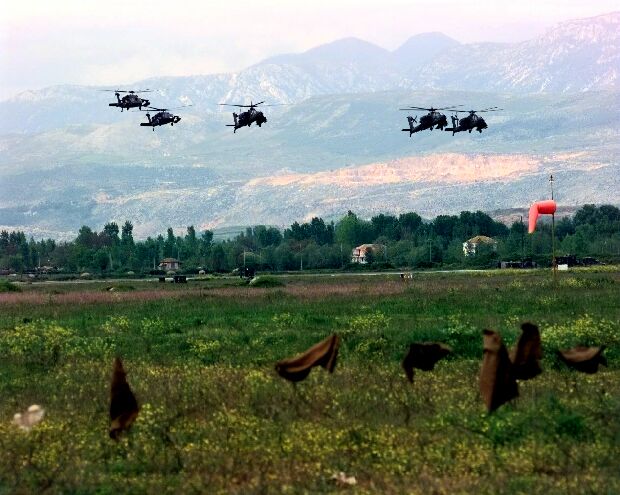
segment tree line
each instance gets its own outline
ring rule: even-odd
[[[383,247],[368,254],[366,268],[485,267],[495,266],[498,260],[513,260],[532,259],[542,265],[549,265],[551,258],[551,226],[549,221],[539,222],[536,233],[528,235],[525,223],[516,218],[509,227],[484,213],[464,211],[457,215],[441,215],[428,222],[415,212],[396,215],[380,214],[366,220],[350,211],[337,222],[327,222],[317,217],[303,223],[295,222],[285,229],[262,225],[250,227],[230,240],[216,241],[211,230],[199,232],[191,225],[180,236],[169,227],[166,233],[143,240],[133,239],[133,223],[126,221],[120,228],[116,222],[107,223],[100,232],[83,225],[74,241],[58,242],[52,239],[36,240],[19,231],[0,231],[0,270],[20,272],[34,271],[42,267],[56,267],[67,273],[123,274],[129,271],[140,274],[157,272],[159,263],[163,258],[176,258],[182,262],[181,271],[192,273],[202,269],[208,272],[229,272],[244,265],[262,271],[288,271],[304,269],[328,269],[361,268],[351,262],[351,249],[362,244],[378,244]],[[556,254],[561,255],[593,256],[612,263],[620,260],[620,209],[610,205],[584,205],[571,217],[564,217],[555,223]],[[476,235],[488,236],[497,241],[496,247],[479,246],[475,256],[464,256],[462,243]]]

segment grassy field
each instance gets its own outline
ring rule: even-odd
[[[0,493],[342,493],[546,493],[620,493],[620,271],[560,273],[556,284],[547,272],[424,273],[406,281],[393,276],[282,277],[283,286],[267,288],[242,286],[234,278],[199,281],[180,286],[143,282],[98,283],[23,284],[0,292]],[[513,344],[525,319],[540,325],[545,353],[542,376],[520,384],[520,399],[487,416],[477,390],[483,328],[499,329],[508,345]],[[333,376],[318,368],[296,387],[275,375],[274,361],[297,353],[335,331],[343,337],[339,361]],[[108,396],[113,357],[121,356],[142,410],[131,431],[117,443],[108,438]],[[410,341],[445,341],[455,352],[431,372],[417,372],[413,386],[405,380],[400,364]],[[553,350],[577,344],[606,344],[609,367],[592,376],[570,372],[556,360]],[[11,425],[13,414],[35,403],[47,409],[45,419],[28,434]],[[355,486],[340,486],[329,478],[340,470],[358,480]]]

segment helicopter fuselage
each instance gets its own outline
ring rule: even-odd
[[[172,126],[180,121],[181,117],[173,115],[173,114],[167,111],[162,111],[157,113],[152,117],[148,113],[146,114],[148,122],[139,124],[142,126],[149,126],[153,127],[153,132],[156,126],[161,126],[169,124]]]
[[[470,133],[475,129],[480,133],[482,133],[482,130],[488,128],[487,124],[483,118],[479,116],[472,112],[467,116],[457,121],[459,124],[451,128],[446,128],[445,131],[452,131],[453,135],[458,132],[462,132],[467,131]]]
[[[239,114],[233,113],[233,117],[235,122],[236,123],[228,125],[234,127],[234,133],[238,129],[245,126],[251,126],[254,122],[261,128],[262,124],[267,122],[267,120],[263,113],[253,108],[251,108],[246,111]]]
[[[109,103],[109,106],[114,107],[120,107],[122,112],[125,109],[137,108],[142,109],[143,106],[146,107],[150,105],[150,101],[146,99],[141,98],[135,94],[130,94],[126,95],[120,98],[120,94],[116,93],[117,101],[116,103]]]
[[[415,125],[416,119],[410,116],[407,117],[409,124],[409,129],[402,129],[402,130],[410,133],[410,137],[414,133],[428,129],[432,131],[434,128],[443,130],[448,125],[447,120],[445,115],[436,111],[432,111],[420,118],[418,125]]]

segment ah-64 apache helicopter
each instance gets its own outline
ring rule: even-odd
[[[429,113],[421,117],[418,125],[414,125],[417,121],[417,116],[415,117],[408,116],[409,128],[403,129],[401,130],[405,132],[409,132],[410,136],[414,133],[428,129],[432,131],[434,128],[442,130],[449,125],[445,115],[439,112],[439,110],[452,110],[453,107],[434,108],[432,107],[429,108],[417,107],[400,108],[405,111],[414,110],[424,110],[429,112]]]
[[[234,124],[227,124],[227,126],[234,128],[234,134],[238,128],[246,126],[250,127],[255,122],[260,128],[263,123],[268,122],[262,111],[256,110],[257,106],[264,104],[264,101],[256,103],[250,103],[250,105],[225,104],[219,104],[222,106],[234,106],[240,108],[248,108],[248,110],[238,114],[233,112]],[[264,105],[267,106],[279,106],[277,105]]]
[[[123,90],[100,90],[107,92],[114,92],[117,99],[117,103],[109,103],[109,106],[122,108],[120,110],[135,108],[141,109],[150,105],[150,101],[139,97],[137,94],[151,92],[154,90],[147,89],[145,90],[131,90],[127,91]],[[128,93],[121,98],[120,93]]]
[[[458,132],[468,131],[470,133],[475,129],[482,134],[482,130],[487,128],[488,126],[484,119],[475,114],[485,112],[501,111],[502,109],[495,107],[491,107],[483,110],[469,110],[471,111],[454,110],[455,114],[451,118],[453,127],[444,129],[447,131],[452,131],[453,135]],[[468,113],[468,116],[459,119],[457,113]]]
[[[180,121],[181,117],[173,114],[168,111],[171,110],[188,107],[193,105],[184,105],[186,106],[176,107],[171,109],[150,107],[146,110],[147,112],[154,111],[159,112],[151,117],[150,113],[145,114],[149,122],[144,122],[140,123],[140,126],[151,126],[155,132],[155,126],[161,126],[169,124],[172,126]]]

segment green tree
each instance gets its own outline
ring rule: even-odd
[[[214,247],[211,252],[210,266],[212,271],[217,272],[221,272],[226,271],[227,267],[226,262],[226,254],[221,243],[217,243]]]
[[[176,252],[176,239],[174,235],[173,229],[169,227],[167,230],[167,236],[163,246],[163,257],[175,257],[177,253]]]
[[[130,221],[126,221],[123,225],[122,229],[121,240],[121,244],[126,247],[132,247],[135,245],[133,237],[133,225]]]

